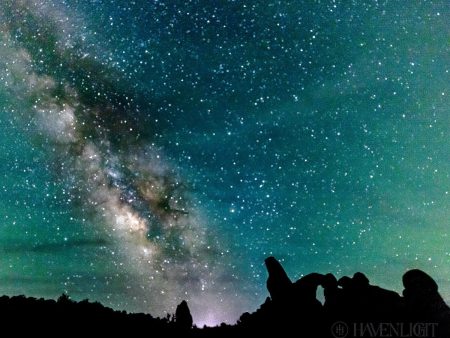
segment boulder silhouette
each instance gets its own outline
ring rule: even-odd
[[[413,315],[426,318],[434,318],[437,314],[448,311],[449,309],[442,298],[438,291],[438,286],[434,279],[424,272],[416,268],[405,273],[402,278],[404,287],[403,294],[406,303],[409,310]]]
[[[176,309],[175,316],[175,322],[178,328],[183,329],[188,329],[192,328],[193,320],[187,303],[184,299],[177,307]]]
[[[337,281],[338,285],[339,286],[343,288],[341,289],[347,290],[345,289],[349,290],[351,289],[352,281],[352,279],[351,278],[347,276],[343,276]]]
[[[422,270],[417,269],[413,269],[408,271],[403,275],[402,280],[405,289],[403,293],[405,297],[411,296],[416,297],[421,297],[431,295],[435,295],[438,291],[438,286],[434,279]]]
[[[438,291],[438,286],[434,279],[426,273],[418,269],[408,270],[403,276],[402,281],[404,286],[403,295],[405,301],[406,313],[407,317],[414,321],[433,322],[437,323],[438,337],[450,337],[450,309],[441,296]]]
[[[352,279],[353,287],[358,288],[364,288],[370,285],[369,280],[364,274],[360,272],[356,272],[353,277]]]

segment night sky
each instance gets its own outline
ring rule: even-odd
[[[64,291],[75,300],[90,298],[117,309],[149,312],[156,316],[171,312],[182,299],[187,299],[197,325],[235,322],[243,311],[254,311],[266,298],[264,258],[272,254],[280,259],[293,280],[310,272],[331,272],[339,277],[363,270],[373,283],[402,292],[401,275],[409,268],[421,268],[435,278],[446,301],[450,300],[450,9],[449,1],[387,1],[159,0],[112,1],[94,0],[1,0],[0,13],[0,294],[56,298]]]

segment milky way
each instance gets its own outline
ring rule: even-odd
[[[421,268],[437,278],[447,300],[450,296],[448,235],[450,170],[449,53],[449,4],[445,1],[414,2],[340,1],[190,1],[182,4],[175,1],[20,1],[2,1],[0,8],[0,114],[1,141],[0,232],[1,255],[0,292],[57,298],[63,291],[76,299],[98,300],[113,308],[163,315],[183,299],[188,300],[197,324],[235,321],[241,312],[254,310],[265,299],[263,258],[272,254],[279,258],[293,278],[312,271],[350,274],[363,269],[373,282],[401,291],[400,277],[407,268]]]
[[[204,306],[206,301],[219,301],[220,297],[212,297],[211,290],[217,295],[223,290],[222,271],[216,267],[219,246],[207,233],[201,216],[188,192],[188,187],[164,159],[160,151],[141,128],[132,112],[141,109],[152,110],[151,104],[140,108],[131,95],[121,90],[123,76],[78,50],[71,41],[63,38],[64,26],[57,23],[59,13],[29,2],[13,2],[3,4],[2,32],[4,77],[12,104],[18,106],[11,110],[27,128],[29,136],[38,138],[56,168],[55,178],[62,187],[68,205],[87,217],[95,226],[95,232],[113,246],[111,253],[120,255],[127,272],[131,274],[142,290],[133,290],[145,302],[149,302],[145,309],[157,315],[172,308],[184,298],[190,300],[196,313],[202,318],[209,320],[200,310],[198,303]]]

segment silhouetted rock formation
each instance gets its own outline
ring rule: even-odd
[[[267,281],[267,288],[271,297],[273,301],[283,301],[289,295],[291,291],[292,283],[281,264],[272,256],[265,259],[265,264],[269,275]]]
[[[338,287],[338,282],[335,276],[328,272],[323,278],[322,286],[324,289],[324,295],[325,299],[324,306],[324,310],[328,315],[328,316],[335,319],[338,315],[342,315],[342,304],[344,304],[344,295],[343,290]]]
[[[413,269],[405,273],[402,279],[404,287],[403,296],[406,307],[406,315],[414,321],[421,322],[436,322],[440,323],[440,333],[445,334],[445,337],[450,337],[450,309],[444,301],[438,291],[438,285],[429,275],[422,271],[417,269]]]
[[[340,279],[336,284],[342,288],[333,288],[334,292],[326,290],[325,297],[330,292],[335,298],[331,302],[335,308],[333,310],[336,315],[339,311],[341,318],[356,320],[387,320],[400,319],[400,315],[403,307],[402,299],[396,292],[383,289],[377,286],[370,285],[368,278],[362,272],[356,272],[352,278],[345,276]]]
[[[304,307],[309,311],[318,311],[322,308],[322,304],[318,301],[316,297],[317,292],[317,288],[323,284],[324,279],[324,275],[316,273],[313,273],[306,275],[294,283],[291,296],[297,304],[297,307],[300,303]]]
[[[170,336],[183,337],[245,337],[273,334],[283,337],[287,336],[311,338],[391,337],[432,338],[450,338],[450,309],[439,294],[437,283],[425,272],[418,270],[410,270],[403,275],[403,297],[395,292],[371,285],[368,278],[361,272],[357,272],[351,277],[344,276],[338,280],[330,273],[324,275],[316,273],[309,274],[292,283],[282,266],[273,256],[265,259],[268,275],[267,287],[270,295],[255,313],[243,313],[236,325],[223,324],[217,327],[199,329],[192,326],[193,320],[186,301],[182,301],[178,306],[174,315],[162,319],[143,314],[129,314],[107,308],[98,303],[91,303],[86,300],[76,303],[64,294],[57,301],[31,298],[20,296],[10,298],[5,296],[0,297],[0,317],[6,330],[14,330],[16,335],[33,334],[60,335],[68,330],[72,333],[105,335],[111,332],[115,335],[123,329],[128,334],[147,332],[154,337]],[[316,294],[318,286],[323,286],[325,299],[323,306],[317,299]],[[16,326],[17,320],[27,324]]]
[[[416,313],[419,315],[431,316],[435,313],[440,311],[442,307],[446,306],[438,292],[438,285],[429,275],[422,271],[415,269],[416,270],[411,270],[404,274],[402,279],[404,287],[403,294],[406,303],[411,313]]]
[[[187,303],[184,299],[177,307],[176,309],[175,316],[175,322],[178,328],[185,330],[192,328],[193,320]]]
[[[411,270],[404,275],[403,282],[405,286],[404,297],[395,292],[371,285],[367,276],[360,272],[355,273],[352,278],[345,276],[338,280],[330,273],[325,275],[314,273],[309,274],[292,283],[279,262],[273,256],[265,260],[269,276],[267,283],[268,290],[271,296],[255,313],[242,315],[237,325],[241,334],[260,331],[265,332],[274,331],[286,333],[297,332],[297,337],[335,337],[341,335],[340,337],[375,337],[383,334],[390,337],[429,337],[450,338],[450,310],[439,294],[436,282],[425,273],[419,270]],[[316,298],[317,286],[323,286],[325,301],[323,305]],[[347,331],[334,332],[335,323],[340,323]]]

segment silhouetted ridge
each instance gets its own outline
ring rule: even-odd
[[[200,329],[193,326],[193,319],[186,301],[182,301],[178,306],[174,315],[169,315],[165,318],[155,318],[147,314],[129,314],[123,311],[115,311],[100,304],[87,301],[74,302],[64,293],[57,301],[23,297],[0,297],[0,318],[7,329],[13,329],[16,335],[27,333],[53,335],[67,332],[83,334],[89,333],[112,334],[123,332],[127,335],[144,332],[153,337],[251,337],[258,335],[276,334],[280,337],[331,338],[372,337],[450,338],[450,309],[444,301],[438,291],[438,286],[431,276],[420,270],[414,269],[405,273],[402,278],[404,289],[401,296],[395,292],[372,285],[366,275],[360,272],[355,273],[352,277],[345,276],[337,280],[333,274],[309,273],[293,283],[281,265],[273,256],[265,260],[268,273],[267,288],[270,295],[257,311],[243,314],[236,325],[221,324],[217,327]],[[316,295],[319,285],[324,289],[324,305],[317,299]],[[19,321],[28,325],[16,325]]]
[[[170,317],[162,318],[155,318],[148,314],[136,313],[128,313],[124,311],[115,311],[96,302],[92,303],[87,300],[76,302],[72,300],[64,293],[57,301],[17,296],[12,297],[4,296],[0,297],[0,316],[2,324],[7,331],[12,330],[17,337],[27,333],[41,333],[52,336],[58,332],[62,332],[61,336],[65,336],[68,331],[72,333],[116,333],[125,329],[130,333],[137,333],[141,330],[150,330],[156,334],[177,334],[181,330]],[[22,326],[18,323],[27,323]]]

